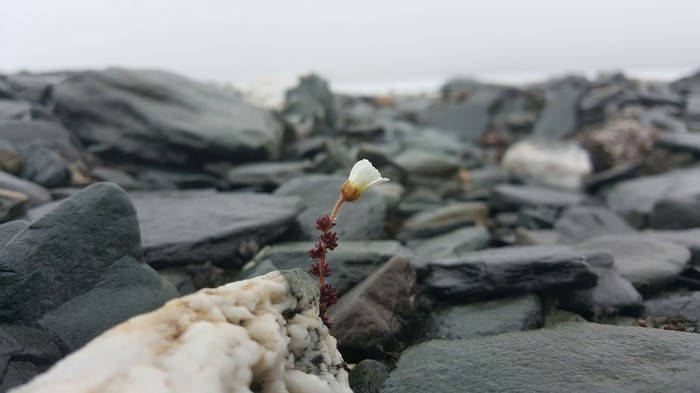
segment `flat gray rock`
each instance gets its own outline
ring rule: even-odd
[[[292,197],[278,197],[267,194],[245,193],[218,193],[214,191],[164,191],[160,192],[137,192],[130,195],[138,214],[145,260],[150,264],[158,267],[173,265],[202,264],[209,261],[215,264],[223,264],[231,266],[240,266],[257,252],[259,248],[269,243],[289,228],[299,212],[299,199]]]
[[[516,209],[522,207],[530,207],[545,206],[555,208],[562,208],[586,202],[588,198],[584,194],[572,191],[561,190],[547,187],[531,185],[521,185],[501,184],[494,188],[491,195],[491,202],[493,206],[505,209]]]
[[[694,265],[700,265],[700,228],[694,228],[696,229],[674,230],[649,230],[642,232],[652,237],[671,242],[688,248],[691,254],[691,259],[690,263]]]
[[[434,116],[432,123],[437,128],[457,134],[463,142],[480,142],[483,135],[489,124],[491,112],[502,98],[505,90],[494,88],[482,88],[465,101],[454,103],[438,111]]]
[[[278,188],[273,194],[277,196],[296,196],[300,198],[303,209],[296,219],[296,226],[289,234],[289,240],[303,240],[316,241],[320,232],[315,229],[316,220],[327,214],[330,215],[340,195],[339,191],[341,186],[348,179],[338,176],[314,175],[308,175],[290,180]],[[333,231],[337,232],[341,242],[347,240],[376,240],[383,234],[386,215],[386,203],[383,197],[371,189],[367,189],[356,202],[344,204],[337,217]]]
[[[567,309],[596,320],[600,320],[604,318],[613,316],[623,311],[636,312],[641,309],[642,297],[630,282],[620,275],[613,261],[613,256],[609,251],[601,250],[592,250],[582,252],[592,270],[599,276],[595,287],[571,292],[560,297],[560,307]]]
[[[663,317],[673,317],[680,316],[688,319],[700,325],[700,292],[696,291],[688,293],[674,293],[666,294],[657,298],[650,299],[644,302],[644,316]]]
[[[25,121],[13,120],[6,121],[0,121],[0,135],[18,148],[23,148],[33,143],[41,141],[48,143],[53,147],[66,159],[71,161],[76,160],[85,154],[84,149],[76,138],[66,129],[56,121],[36,120]]]
[[[498,299],[447,307],[432,314],[427,318],[421,341],[437,339],[466,339],[534,329],[542,326],[542,310],[540,300],[537,295],[530,294],[518,297]]]
[[[607,234],[623,234],[636,232],[624,219],[615,213],[603,207],[591,206],[573,206],[564,210],[555,223],[554,227],[564,238],[573,243],[578,243],[592,237],[601,236]]]
[[[578,118],[577,120],[578,103],[581,97],[586,90],[579,86],[563,86],[563,87],[549,93],[544,108],[541,112],[535,124],[533,136],[545,139],[562,138],[570,136],[576,131]]]
[[[607,197],[608,206],[626,219],[637,228],[651,227],[657,229],[684,229],[700,226],[700,168],[694,167],[692,168],[674,170],[660,175],[648,176],[622,182],[616,185]]]
[[[255,187],[274,188],[293,178],[298,177],[302,175],[311,168],[311,163],[302,161],[294,162],[275,162],[253,163],[241,165],[231,169],[226,174],[226,181],[233,187]]]
[[[521,246],[492,249],[470,253],[457,257],[434,261],[428,265],[428,272],[423,284],[428,291],[437,295],[460,298],[467,297],[504,294],[516,292],[551,291],[589,288],[595,285],[597,277],[581,254],[566,246]]]
[[[55,113],[85,144],[90,145],[93,151],[114,157],[128,157],[163,165],[185,165],[202,162],[221,161],[242,162],[276,157],[282,140],[282,126],[269,112],[252,106],[231,92],[187,79],[181,76],[161,71],[115,69],[77,73],[54,86]]]
[[[327,254],[327,261],[333,272],[327,281],[338,290],[339,295],[343,294],[377,270],[391,258],[395,256],[410,257],[411,251],[395,241],[340,241],[338,248]],[[308,271],[313,261],[309,258],[309,251],[313,246],[313,242],[293,242],[277,244],[263,248],[254,259],[247,270],[243,271],[239,279],[246,279],[272,271],[298,268]]]
[[[455,257],[469,252],[481,250],[487,247],[491,239],[489,231],[484,227],[464,227],[439,235],[425,239],[417,239],[408,241],[407,246],[413,250],[415,257],[412,261],[413,266],[417,268],[427,266],[427,262],[450,257]]]
[[[700,335],[644,328],[611,326],[587,323],[568,323],[547,329],[466,340],[435,340],[410,348],[403,353],[396,369],[392,371],[380,390],[381,393],[412,393],[435,392],[452,393],[475,392],[525,392],[540,393],[583,392],[601,393],[618,392],[625,393],[694,392],[700,389],[697,372],[700,361]]]
[[[47,189],[35,183],[25,180],[19,178],[3,171],[0,171],[0,189],[5,189],[22,193],[28,197],[27,207],[34,207],[51,201],[51,194]]]
[[[690,260],[690,253],[687,248],[682,246],[646,235],[636,233],[624,235],[608,235],[589,239],[577,247],[582,250],[609,250],[613,255],[615,265],[621,276],[631,282],[637,290],[643,293],[651,293],[662,289],[676,279]]]
[[[447,233],[461,227],[479,225],[485,225],[489,214],[489,206],[481,202],[463,202],[455,203],[441,204],[434,208],[428,209],[415,214],[405,220],[401,229],[397,237],[401,240],[407,240],[424,239],[430,237]]]

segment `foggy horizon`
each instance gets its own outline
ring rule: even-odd
[[[10,0],[4,4],[5,22],[0,27],[0,72],[10,73],[22,71],[41,72],[117,67],[159,69],[180,73],[196,80],[234,84],[267,78],[289,77],[314,72],[341,84],[440,79],[459,76],[492,76],[543,75],[640,70],[644,72],[679,76],[700,67],[700,53],[693,49],[693,38],[700,35],[700,27],[694,21],[700,13],[700,2],[618,1],[613,3],[597,0],[584,3],[504,0],[486,3],[447,1],[418,2],[393,0],[376,3],[363,0],[352,4],[314,0],[290,3],[264,2],[226,2],[173,3],[162,0],[123,4],[113,1],[95,3],[85,0],[51,2]]]

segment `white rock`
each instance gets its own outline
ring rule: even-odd
[[[504,169],[522,178],[539,184],[572,190],[580,190],[584,177],[592,173],[592,165],[588,152],[576,143],[560,141],[547,143],[524,140],[513,145],[506,151],[501,164]]]
[[[215,289],[205,289],[191,295],[173,300],[154,312],[135,317],[102,334],[80,350],[65,358],[48,371],[12,393],[48,392],[55,393],[98,392],[107,393],[128,392],[171,393],[180,392],[187,393],[250,392],[254,391],[276,393],[352,392],[348,385],[348,376],[343,367],[343,360],[336,347],[336,342],[318,316],[318,285],[308,274],[298,270],[275,272],[248,280],[231,283]]]

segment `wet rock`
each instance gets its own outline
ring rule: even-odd
[[[287,91],[285,97],[285,102],[282,114],[290,123],[294,125],[300,135],[321,135],[335,132],[337,117],[336,109],[334,105],[333,97],[331,93],[327,82],[318,76],[312,74],[300,78],[299,85],[294,88]]]
[[[582,187],[584,178],[592,172],[592,166],[588,152],[575,143],[561,142],[557,143],[526,140],[517,143],[508,148],[504,155],[501,165],[507,171],[530,183],[538,184],[570,190],[577,190]]]
[[[561,308],[567,309],[596,320],[615,315],[621,312],[635,312],[641,309],[642,297],[629,281],[621,277],[613,261],[613,255],[607,251],[592,250],[583,253],[593,272],[598,276],[596,286],[592,288],[574,291],[561,297]]]
[[[577,192],[561,190],[539,186],[535,186],[503,184],[494,187],[491,197],[491,204],[497,208],[508,209],[523,207],[532,207],[545,206],[553,208],[562,208],[574,205],[578,205],[588,201],[586,195]]]
[[[462,227],[443,234],[428,238],[421,238],[408,241],[407,246],[413,250],[415,256],[412,260],[412,265],[419,270],[423,267],[427,266],[427,262],[440,259],[462,255],[472,251],[477,251],[488,247],[490,240],[490,233],[485,227]]]
[[[375,360],[368,359],[360,361],[355,368],[350,371],[349,376],[349,384],[354,393],[377,393],[382,384],[388,376],[388,372],[384,364]]]
[[[621,215],[637,228],[651,227],[657,229],[682,229],[700,226],[700,216],[697,212],[700,201],[700,168],[689,168],[676,170],[663,174],[643,177],[618,183],[607,197],[607,202],[611,209]]]
[[[540,299],[535,295],[526,295],[518,297],[498,299],[461,305],[451,306],[433,313],[427,320],[422,341],[437,339],[445,339],[449,340],[473,338],[534,329],[542,326],[542,313]]]
[[[16,177],[8,173],[0,171],[0,189],[3,189],[17,192],[26,195],[28,199],[26,206],[31,207],[37,206],[51,201],[51,193],[43,187],[39,185]]]
[[[69,164],[50,145],[44,142],[35,142],[21,149],[21,153],[24,163],[21,177],[45,187],[52,188],[61,187],[70,185],[71,178],[70,177]]]
[[[502,89],[492,88],[479,89],[475,94],[465,101],[454,103],[439,111],[434,116],[432,125],[440,129],[455,133],[463,142],[480,142],[489,124],[491,112],[501,99],[503,93]]]
[[[504,294],[518,292],[569,290],[575,288],[582,289],[594,286],[597,278],[583,256],[572,249],[564,246],[523,246],[492,249],[470,253],[458,257],[439,260],[429,263],[427,276],[423,283],[427,291],[438,295],[456,298]]]
[[[545,106],[535,124],[533,134],[535,137],[545,139],[556,139],[570,136],[576,131],[577,125],[577,114],[578,102],[585,90],[582,86],[571,84],[549,92],[547,97]]]
[[[685,267],[690,258],[690,252],[685,247],[645,235],[644,234],[611,234],[590,239],[577,246],[582,250],[608,250],[613,254],[614,264],[622,277],[630,281],[639,292],[650,293],[658,291],[675,280]]]
[[[41,330],[31,327],[15,325],[0,325],[0,371],[0,391],[4,392],[27,382],[46,369],[55,362],[60,359],[61,355],[57,347]]]
[[[25,194],[18,192],[0,189],[0,223],[3,223],[12,220],[21,216],[24,210],[24,205],[28,202],[28,198]]]
[[[240,266],[257,252],[259,248],[274,240],[292,224],[299,210],[299,202],[297,198],[276,197],[265,194],[245,193],[218,193],[214,191],[164,191],[160,192],[137,192],[130,195],[138,213],[145,259],[151,265],[160,267],[175,265],[202,264],[208,261],[218,265]]]
[[[124,191],[110,183],[98,183],[70,197],[17,233],[0,251],[0,270],[6,273],[0,278],[0,320],[42,327],[65,353],[75,349],[106,329],[138,313],[154,309],[176,295],[174,288],[166,283],[140,259],[142,254],[136,212]]]
[[[338,303],[329,308],[329,319],[333,323],[332,334],[338,341],[338,347],[346,359],[352,359],[361,356],[375,355],[394,345],[403,320],[412,315],[415,309],[414,299],[416,295],[416,275],[407,258],[401,257],[393,257],[383,266],[340,298]]]
[[[692,292],[688,293],[670,293],[648,300],[644,302],[644,317],[683,317],[695,323],[700,327],[700,292]]]
[[[230,170],[226,174],[226,181],[233,187],[261,187],[267,189],[273,189],[285,182],[291,179],[302,175],[311,168],[310,162],[270,162],[268,163],[254,163],[238,166]]]
[[[564,210],[554,225],[555,229],[565,238],[572,243],[578,243],[592,237],[601,236],[607,234],[623,234],[636,232],[633,228],[629,226],[626,221],[615,213],[603,207],[593,206],[573,206]]]
[[[0,135],[5,139],[12,143],[16,148],[21,149],[31,144],[38,142],[42,142],[47,143],[51,146],[65,159],[69,161],[75,161],[82,158],[86,154],[80,144],[72,135],[72,134],[58,123],[49,121],[40,120],[22,121],[12,120],[4,121],[0,120]]]
[[[222,160],[241,162],[271,158],[278,155],[282,137],[282,126],[270,113],[252,106],[231,92],[195,82],[177,75],[159,71],[108,69],[109,70],[77,73],[54,87],[55,112],[60,119],[96,152],[103,156],[128,161],[135,159],[163,165],[186,165]]]
[[[477,202],[464,202],[462,203],[452,203],[418,213],[407,219],[397,237],[402,240],[421,239],[446,233],[465,226],[472,226],[477,225],[484,226],[489,215],[488,204]]]
[[[395,241],[340,241],[339,246],[328,255],[327,261],[333,272],[327,281],[336,288],[341,296],[385,264],[387,260],[395,256],[411,257],[411,251]],[[303,270],[308,270],[312,262],[308,252],[314,245],[310,242],[295,242],[291,243],[282,243],[263,248],[242,273],[239,279],[249,278],[275,270],[299,268]]]
[[[652,237],[653,237],[686,247],[691,252],[691,259],[690,264],[696,265],[700,265],[700,228],[694,228],[696,229],[678,230],[670,230],[666,231],[656,230],[649,230],[642,232]]]
[[[407,393],[433,391],[454,392],[469,390],[478,392],[497,391],[559,392],[563,391],[624,392],[692,391],[698,387],[695,363],[700,361],[700,342],[695,335],[634,327],[622,327],[583,323],[569,323],[547,329],[501,335],[476,339],[451,341],[435,340],[410,348],[404,352],[395,370],[391,372],[379,392],[386,393]],[[616,378],[608,378],[611,372]]]
[[[289,240],[305,240],[316,241],[319,232],[315,227],[316,220],[326,214],[330,214],[340,196],[339,191],[341,186],[348,179],[338,176],[314,175],[309,175],[290,180],[275,190],[274,195],[281,196],[296,196],[300,198],[303,209],[296,219],[296,226],[289,234]],[[334,229],[342,241],[349,240],[372,240],[377,239],[383,234],[386,215],[386,204],[383,198],[373,190],[369,188],[358,201],[344,205],[337,217],[337,225]]]

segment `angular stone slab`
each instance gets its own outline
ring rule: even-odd
[[[546,329],[520,333],[513,333],[477,339],[452,341],[438,340],[427,342],[404,351],[396,368],[382,386],[379,393],[468,392],[531,392],[546,393],[577,392],[610,393],[695,392],[700,388],[697,373],[700,362],[700,335],[646,328],[611,326],[587,323],[568,323]]]
[[[172,265],[201,264],[210,261],[215,264],[223,264],[231,266],[240,266],[257,252],[260,247],[267,244],[289,228],[299,212],[299,199],[294,197],[277,197],[266,194],[244,193],[219,193],[212,191],[168,191],[164,192],[142,192],[129,194],[138,213],[145,259],[150,264],[157,267]]]
[[[443,296],[458,297],[485,296],[517,292],[546,291],[589,288],[595,285],[597,277],[581,254],[566,246],[522,246],[491,249],[467,254],[453,258],[439,260],[429,264],[427,276],[424,282],[427,291]]]

